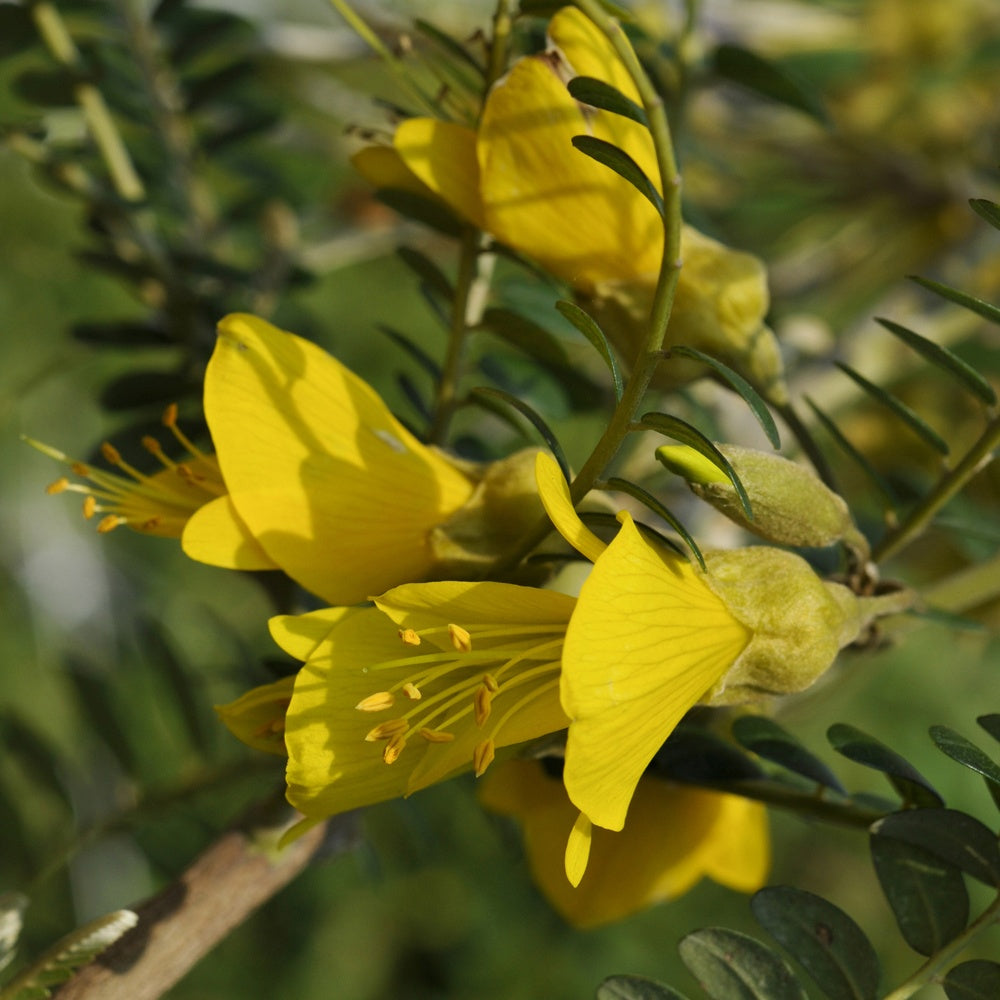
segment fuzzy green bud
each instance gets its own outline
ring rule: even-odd
[[[687,479],[692,491],[730,519],[764,540],[789,546],[824,547],[842,540],[866,555],[867,546],[854,524],[846,503],[807,468],[778,455],[727,444],[717,444],[743,485],[750,500],[753,518],[748,518],[733,485],[722,471],[697,451],[686,446],[662,446],[656,450],[656,458],[669,469]]]
[[[743,703],[771,695],[789,694],[807,688],[830,667],[841,648],[855,640],[869,617],[869,611],[847,587],[820,579],[805,560],[791,552],[767,547],[751,547],[737,550],[706,553],[706,582],[724,602],[731,614],[751,631],[752,639],[706,701],[717,705]]]

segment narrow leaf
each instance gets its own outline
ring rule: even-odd
[[[969,203],[973,210],[988,222],[996,228],[1000,230],[1000,205],[994,202],[984,199],[970,199]]]
[[[376,329],[388,338],[407,355],[436,382],[441,376],[441,368],[434,359],[408,336],[385,324],[376,324]]]
[[[38,45],[40,41],[39,35],[26,5],[22,6],[7,4],[1,4],[0,9],[0,58],[18,53]]]
[[[478,387],[471,390],[471,395],[482,397],[490,397],[500,400],[520,413],[529,420],[543,438],[559,465],[568,483],[572,480],[570,468],[564,452],[555,435],[544,420],[535,410],[522,400],[511,394],[499,389],[487,387]]]
[[[713,57],[713,65],[716,73],[761,95],[806,113],[824,124],[829,124],[829,117],[820,99],[809,87],[783,68],[751,51],[733,44],[722,44],[716,50]]]
[[[930,730],[931,737],[936,746],[946,755],[983,776],[995,802],[1000,806],[1000,766],[976,745],[950,728],[943,726],[933,726]]]
[[[835,365],[877,402],[891,411],[904,422],[923,440],[943,455],[948,455],[950,449],[946,441],[939,435],[909,407],[897,398],[867,379],[849,365],[838,361]]]
[[[963,931],[968,921],[969,901],[966,886],[958,869],[917,846],[874,834],[870,837],[870,848],[877,876],[904,938],[909,946],[922,955],[931,955]]]
[[[757,762],[733,744],[702,728],[682,723],[670,736],[654,757],[650,767],[651,772],[666,779],[698,784],[702,783],[752,781],[766,778],[764,772]]]
[[[625,117],[644,126],[648,126],[648,119],[643,108],[614,87],[602,80],[586,76],[579,76],[571,79],[566,87],[574,99],[581,103]]]
[[[423,283],[443,298],[450,301],[454,298],[454,287],[438,266],[428,257],[416,249],[406,246],[399,246],[396,251],[397,256],[416,274]]]
[[[968,364],[948,349],[891,320],[876,317],[878,323],[937,367],[948,372],[989,405],[995,405],[998,397],[989,382]]]
[[[391,188],[383,188],[374,192],[377,199],[404,217],[412,219],[446,236],[457,237],[461,235],[463,224],[442,202],[406,190]]]
[[[729,462],[708,438],[691,425],[677,417],[660,413],[647,413],[642,416],[639,426],[655,431],[691,447],[707,458],[723,471],[734,487],[747,517],[752,521],[753,515],[749,499],[741,482]]]
[[[785,961],[774,951],[752,937],[724,928],[707,928],[687,935],[679,944],[680,958],[713,1000],[808,1000],[808,996]]]
[[[977,717],[976,721],[981,727],[995,739],[1000,741],[1000,714],[996,713],[991,713]]]
[[[414,23],[417,30],[433,41],[458,61],[463,63],[474,71],[481,81],[485,76],[485,70],[483,66],[472,54],[468,49],[435,25],[422,18],[416,18]]]
[[[688,1000],[685,996],[668,986],[644,977],[629,975],[615,975],[604,980],[597,989],[596,1000]]]
[[[978,820],[961,811],[941,808],[924,808],[894,813],[876,822],[871,829],[874,833],[915,845],[990,886],[1000,887],[1000,851],[995,833]]]
[[[943,988],[949,1000],[996,1000],[1000,995],[1000,964],[984,959],[965,961],[952,968],[946,975],[943,981]]]
[[[566,300],[558,300],[555,307],[578,331],[582,333],[602,357],[610,372],[614,387],[616,402],[620,402],[623,391],[622,381],[619,369],[608,341],[600,326],[592,317],[576,304]]]
[[[608,167],[634,186],[643,196],[647,198],[660,215],[664,216],[664,206],[661,194],[634,159],[614,144],[592,136],[578,135],[571,138],[573,146],[598,162]]]
[[[884,773],[906,802],[923,807],[940,807],[944,801],[930,783],[904,758],[876,739],[848,724],[834,724],[827,732],[828,739],[835,750],[851,760]]]
[[[976,297],[927,278],[910,275],[911,280],[944,298],[968,309],[993,323],[1000,324],[1000,308]]]
[[[689,358],[700,362],[712,368],[747,403],[774,449],[780,448],[780,437],[774,421],[763,399],[750,383],[734,370],[717,359],[696,349],[682,345],[669,348],[669,354]]]
[[[432,415],[431,408],[414,381],[407,372],[401,372],[396,375],[396,380],[403,394],[419,416],[427,423],[431,423]]]
[[[755,715],[746,715],[735,720],[731,729],[736,740],[752,752],[822,786],[831,788],[843,796],[848,793],[829,767],[809,751],[777,723],[767,717]]]
[[[888,510],[895,510],[895,499],[891,488],[888,483],[861,452],[857,450],[836,425],[808,396],[804,396],[805,401],[841,450],[846,454],[858,465],[875,487],[883,499],[883,505]]]
[[[698,562],[702,570],[706,572],[706,566],[700,549],[693,538],[684,526],[668,508],[647,491],[638,485],[617,477],[613,477],[607,481],[607,488],[624,492],[643,504],[667,522],[682,538]]]
[[[807,891],[787,886],[763,888],[752,897],[751,910],[762,927],[802,965],[830,1000],[875,1000],[880,976],[879,962],[873,947],[863,932],[849,916],[832,903]]]

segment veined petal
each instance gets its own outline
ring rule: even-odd
[[[269,557],[303,586],[334,604],[353,604],[404,579],[418,579],[427,574],[432,561],[427,541],[428,531],[445,520],[469,498],[473,487],[466,476],[439,454],[421,445],[391,414],[371,387],[318,347],[253,316],[236,313],[220,321],[218,342],[205,376],[205,409],[228,490],[239,517]]]
[[[311,652],[298,677],[287,716],[288,800],[307,816],[326,815],[410,793],[465,769],[486,770],[497,749],[537,738],[565,727],[567,720],[559,705],[558,675],[563,636],[573,601],[558,594],[561,611],[539,615],[536,589],[494,584],[418,584],[380,599],[405,626],[377,608],[335,609],[306,616],[300,623],[285,617],[272,622],[272,629],[286,647]],[[437,595],[444,599],[440,615],[426,610]],[[497,607],[511,609],[514,619],[498,620]],[[413,593],[421,585],[427,595]]]
[[[563,855],[578,812],[557,780],[535,761],[505,762],[490,773],[479,787],[479,798],[488,809],[517,817],[523,829],[526,850],[533,877],[549,901],[565,919],[575,926],[587,928],[613,922],[654,904],[679,897],[706,875],[740,891],[753,891],[763,885],[768,862],[766,812],[756,803],[646,777],[639,782],[624,830],[618,833],[597,827],[592,830],[589,863],[578,887],[572,888],[563,868]],[[743,869],[736,853],[728,853],[743,837],[753,846],[745,853]],[[734,864],[718,863],[727,855]]]
[[[488,96],[480,125],[477,149],[486,228],[501,241],[531,257],[585,293],[601,282],[654,279],[659,267],[663,237],[662,222],[654,208],[629,182],[573,147],[572,137],[589,134],[620,143],[636,161],[648,160],[644,144],[650,141],[644,128],[621,119],[608,131],[603,119],[613,117],[599,111],[584,113],[553,68],[551,57],[530,57],[519,60]],[[630,124],[635,129],[626,136],[617,134]]]
[[[626,513],[619,534],[596,563],[583,588],[566,636],[561,684],[562,704],[570,719],[564,779],[571,801],[597,825],[613,830],[622,829],[632,794],[648,763],[684,714],[716,684],[750,640],[750,631],[740,624],[687,562],[646,542]]]
[[[540,451],[536,459],[536,480],[541,500],[552,523],[566,541],[592,562],[596,562],[608,546],[602,541],[585,526],[573,506],[568,485],[558,464],[549,454]]]
[[[397,128],[394,138],[394,148],[409,171],[458,214],[480,228],[485,228],[479,185],[479,172],[476,154],[476,133],[465,126],[429,118],[412,118],[404,121]]]
[[[190,558],[218,567],[250,571],[263,570],[274,570],[279,568],[259,544],[238,515],[230,497],[227,493],[201,507],[186,521],[181,538],[182,549]]]
[[[285,714],[293,692],[294,676],[290,676],[273,683],[257,687],[249,691],[233,702],[214,708],[220,719],[233,734],[244,743],[254,748],[282,756],[286,753],[284,741]]]
[[[270,634],[275,643],[285,652],[299,660],[306,661],[321,643],[342,620],[365,609],[342,607],[331,607],[299,615],[283,615],[272,617],[268,623]]]

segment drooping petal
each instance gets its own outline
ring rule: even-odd
[[[226,486],[240,519],[273,562],[308,589],[334,604],[352,604],[405,579],[421,579],[431,566],[427,533],[461,506],[473,492],[468,478],[439,454],[423,446],[397,422],[371,387],[318,347],[251,315],[235,314],[221,320],[216,348],[206,372],[205,408]],[[201,558],[191,539],[188,554]]]
[[[267,554],[250,532],[237,513],[231,499],[228,494],[211,501],[200,508],[186,521],[181,538],[182,548],[189,557],[208,564],[224,568],[250,571],[279,569],[277,565]]]
[[[535,761],[509,761],[488,774],[479,789],[480,799],[487,808],[518,818],[523,829],[526,850],[533,877],[553,906],[572,925],[587,928],[613,922],[654,904],[679,897],[705,876],[747,893],[761,887],[767,874],[768,852],[766,814],[760,805],[730,796],[679,786],[649,777],[639,782],[625,828],[619,833],[593,828],[586,872],[575,889],[563,870],[563,856],[578,812],[557,780]],[[749,846],[742,857],[733,849],[744,838]]]
[[[409,171],[463,218],[480,228],[485,228],[479,184],[479,172],[476,154],[476,132],[459,124],[427,118],[411,118],[399,124],[394,137],[394,148]]]
[[[364,179],[376,189],[391,189],[402,190],[430,198],[440,197],[437,192],[432,190],[409,169],[396,149],[389,146],[371,145],[362,148],[351,156],[351,163]]]
[[[293,692],[294,676],[289,676],[270,684],[256,687],[229,704],[216,706],[215,710],[220,719],[233,734],[244,743],[256,749],[283,756],[286,752],[284,741],[285,714]]]
[[[747,644],[751,636],[687,562],[646,542],[626,513],[619,534],[596,563],[584,585],[565,640],[561,686],[562,704],[570,720],[564,777],[570,800],[596,824],[612,830],[621,830],[633,792],[646,767],[683,715],[714,686]]]
[[[536,461],[536,480],[542,503],[552,523],[567,542],[588,559],[595,563],[608,546],[586,527],[573,507],[568,485],[556,461],[547,453],[539,452]]]

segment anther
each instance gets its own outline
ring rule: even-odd
[[[76,475],[82,478],[89,478],[91,471],[87,465],[78,461],[72,462],[70,467],[72,472]]]
[[[168,428],[173,428],[176,423],[178,415],[178,407],[176,403],[170,403],[165,409],[162,416],[161,421],[164,426]]]
[[[495,693],[499,691],[499,684],[492,674],[487,673],[482,676],[482,683],[491,693]]]
[[[411,682],[406,682],[403,686],[402,691],[405,697],[412,701],[416,701],[422,699],[422,693],[416,685]]]
[[[128,523],[126,518],[117,515],[109,514],[104,517],[98,524],[97,528],[97,532],[102,534],[109,533],[122,524]]]
[[[453,624],[449,624],[448,629],[451,640],[455,649],[460,652],[470,652],[472,647],[471,635],[467,630],[460,626]]]
[[[87,495],[84,500],[82,506],[82,512],[85,519],[89,519],[92,518],[97,509],[97,503],[96,498],[92,495]]]
[[[492,694],[488,688],[481,685],[476,690],[474,697],[474,712],[476,725],[481,727],[489,717],[491,710],[491,706]]]
[[[365,742],[373,742],[384,739],[389,739],[404,734],[409,728],[409,723],[404,719],[400,718],[386,721],[373,728],[365,737]]]
[[[425,727],[419,730],[419,735],[425,740],[430,743],[448,743],[454,741],[455,737],[452,733],[444,731],[430,729]]]
[[[62,477],[49,484],[45,490],[46,494],[53,495],[61,493],[68,489],[70,484],[68,478],[64,477]]]
[[[108,463],[116,466],[120,466],[122,462],[121,453],[109,442],[104,442],[101,446],[101,452],[103,456]]]
[[[383,750],[383,761],[387,764],[392,764],[397,760],[405,746],[406,742],[405,736],[401,735],[395,735],[389,742]]]
[[[394,697],[389,691],[381,691],[371,694],[365,698],[355,706],[356,709],[365,712],[377,712],[385,710],[391,707],[394,703]]]
[[[404,628],[399,630],[399,636],[403,643],[407,645],[417,646],[421,644],[421,638],[413,628]]]
[[[495,747],[492,739],[488,739],[478,744],[473,753],[474,774],[478,778],[483,774],[495,758]]]

